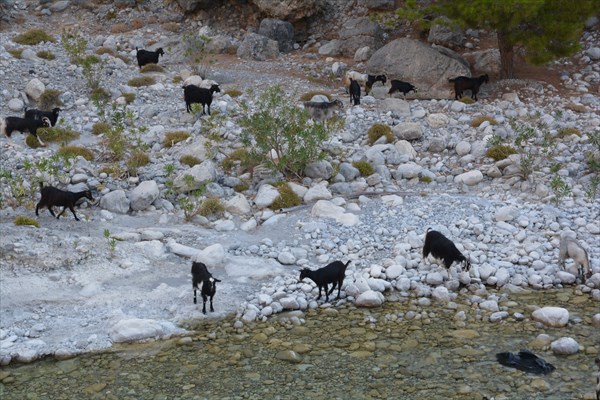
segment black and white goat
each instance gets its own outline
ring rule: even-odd
[[[300,272],[300,276],[299,280],[302,281],[305,277],[313,280],[319,289],[319,295],[317,299],[318,301],[321,297],[321,291],[323,287],[324,289],[326,297],[326,302],[329,302],[328,297],[337,286],[338,290],[337,298],[339,299],[341,289],[345,276],[345,271],[351,260],[350,260],[345,264],[341,261],[335,261],[320,269],[313,271],[307,268],[302,269]],[[330,291],[328,293],[328,284],[333,283]]]
[[[162,47],[154,51],[150,51],[142,49],[138,49],[136,46],[136,56],[140,70],[145,64],[158,64],[159,60],[159,56],[163,56],[165,54]]]
[[[74,210],[74,207],[80,198],[84,198],[93,201],[93,198],[90,190],[87,190],[79,192],[72,192],[66,191],[50,186],[44,187],[42,182],[40,182],[41,198],[37,205],[35,210],[36,216],[39,216],[38,210],[46,206],[54,218],[60,219],[60,217],[68,207],[78,222],[79,220]],[[63,207],[63,210],[56,216],[53,210],[53,206]]]
[[[463,263],[467,271],[470,269],[470,261],[456,248],[455,244],[441,233],[430,228],[428,228],[425,238],[424,246],[422,252],[424,260],[431,254],[435,258],[443,260],[445,268],[450,268],[454,261]]]
[[[49,118],[45,117],[39,120],[35,119],[29,119],[18,117],[6,117],[4,120],[0,121],[0,132],[4,132],[5,136],[11,137],[13,131],[18,131],[22,133],[27,132],[36,138],[41,146],[45,146],[44,142],[37,136],[37,129],[45,127],[50,127],[51,124]]]
[[[328,102],[318,102],[308,101],[303,103],[304,106],[313,120],[322,121],[327,120],[333,116],[336,109],[339,110],[343,109],[343,103],[338,99]]]
[[[210,311],[214,313],[213,298],[216,292],[216,282],[221,282],[221,280],[214,278],[207,268],[205,264],[201,262],[197,262],[193,261],[191,270],[194,295],[194,304],[197,304],[197,298],[196,291],[200,283],[202,283],[201,292],[203,300],[203,307],[202,312],[206,315],[206,303],[208,298],[210,298]]]
[[[592,274],[588,253],[575,238],[573,232],[567,232],[562,232],[560,236],[559,255],[559,264],[564,271],[565,267],[565,262],[566,258],[572,258],[574,261],[577,268],[578,272],[582,279],[589,279]]]
[[[24,117],[26,119],[31,119],[40,120],[46,117],[48,118],[52,127],[55,126],[58,120],[59,113],[61,109],[57,107],[50,111],[45,111],[34,109],[26,109]]]
[[[367,80],[365,83],[365,92],[367,96],[371,90],[375,82],[381,82],[384,86],[387,81],[387,77],[384,75],[368,75]]]
[[[183,87],[184,91],[184,98],[186,105],[186,110],[189,114],[192,110],[191,104],[196,103],[202,104],[202,114],[205,114],[205,106],[210,116],[210,106],[212,102],[213,96],[215,92],[219,92],[221,91],[218,84],[212,84],[209,89],[199,87],[195,85],[188,85]]]
[[[361,90],[360,86],[356,80],[352,79],[350,79],[349,91],[350,97],[350,103],[354,105],[359,105],[360,103]]]
[[[402,92],[405,97],[410,91],[414,91],[416,94],[419,90],[413,85],[407,82],[406,82],[399,80],[391,80],[391,86],[388,92],[388,94],[392,94],[397,91]]]
[[[471,90],[471,98],[477,101],[477,95],[482,84],[489,82],[489,78],[487,73],[476,78],[461,76],[455,78],[449,79],[449,82],[454,84],[455,98],[458,101],[462,96],[463,91],[467,90]]]

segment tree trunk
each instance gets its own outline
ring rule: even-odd
[[[502,32],[497,33],[499,52],[500,50],[500,61],[501,65],[500,72],[500,79],[509,79],[514,78],[514,71],[513,48],[513,44],[508,40],[507,35]]]

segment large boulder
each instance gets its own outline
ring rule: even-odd
[[[276,19],[266,18],[261,21],[258,34],[262,35],[276,41],[278,43],[280,52],[288,52],[293,50],[295,41],[294,40],[294,30],[292,24],[288,22]]]
[[[342,54],[348,57],[354,57],[358,49],[368,46],[371,49],[379,49],[383,44],[383,31],[377,22],[373,21],[367,17],[362,17],[348,20],[340,30],[339,37],[341,41],[341,50]]]
[[[434,23],[429,32],[428,41],[435,44],[453,48],[459,47],[463,44],[465,37],[460,27],[451,25],[446,18],[441,18]]]
[[[45,86],[39,79],[35,78],[28,82],[25,89],[25,93],[32,99],[35,101],[39,101],[41,97],[41,96],[45,90]]]
[[[130,202],[123,190],[116,190],[106,194],[100,199],[99,206],[104,209],[113,212],[117,213],[124,214],[128,212],[130,207]]]
[[[217,173],[214,163],[208,160],[194,166],[190,169],[182,172],[174,179],[174,186],[177,191],[181,193],[196,190],[203,186],[205,183],[216,181]],[[188,175],[192,178],[187,178]]]
[[[397,79],[410,82],[419,88],[419,97],[430,98],[453,98],[453,87],[449,84],[448,80],[457,76],[471,76],[470,70],[462,63],[441,53],[433,48],[416,40],[405,38],[400,38],[387,44],[375,52],[367,64],[367,71],[371,73],[386,74],[389,79]]]
[[[272,40],[265,36],[250,32],[245,35],[245,36],[237,51],[237,56],[243,59],[250,60],[263,61],[277,58],[279,55],[279,45],[277,41]]]
[[[304,0],[300,1],[294,0],[250,0],[261,12],[272,18],[294,22],[311,16],[320,11],[321,5],[321,1],[317,0]]]
[[[150,206],[159,196],[159,189],[157,183],[152,180],[148,180],[140,183],[136,188],[131,191],[130,196],[130,205],[131,209],[135,211],[144,210]]]

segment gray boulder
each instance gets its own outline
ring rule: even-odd
[[[195,166],[188,170],[186,170],[179,174],[174,180],[174,187],[180,193],[192,191],[200,188],[204,184],[210,182],[215,181],[217,174],[215,166],[212,161],[207,160]],[[188,176],[192,178],[185,178]]]
[[[310,164],[305,168],[304,172],[306,176],[315,179],[328,179],[332,176],[333,172],[333,168],[331,164],[326,160],[320,160]]]
[[[375,52],[367,64],[367,71],[375,71],[386,74],[389,79],[398,79],[413,83],[418,83],[419,95],[428,98],[453,98],[453,89],[447,80],[459,76],[471,76],[470,70],[456,60],[440,53],[431,47],[416,40],[401,38],[387,44]]]
[[[354,57],[357,51],[361,48],[367,46],[373,49],[379,49],[383,44],[383,31],[377,22],[373,21],[367,17],[362,17],[349,20],[343,26],[339,34],[339,37],[341,41],[341,50],[342,54],[348,57]]]
[[[245,36],[243,41],[237,49],[237,56],[243,59],[250,60],[263,61],[271,59],[276,59],[279,55],[279,46],[277,41],[272,40],[265,36],[249,32]]]
[[[130,203],[128,198],[123,190],[116,190],[106,194],[100,199],[99,206],[104,209],[116,213],[125,214],[129,211],[129,207]]]
[[[325,43],[319,47],[318,52],[320,55],[329,56],[338,56],[341,52],[341,48],[342,42],[339,40],[335,39]]]
[[[320,11],[322,2],[318,0],[304,0],[300,1],[294,0],[250,0],[261,12],[272,18],[294,22],[311,16]]]
[[[464,55],[468,58],[472,60],[473,69],[482,73],[495,74],[500,74],[500,53],[498,49],[487,49],[489,50],[478,51]]]
[[[225,36],[221,35],[216,36],[212,37],[210,41],[206,45],[206,50],[211,53],[218,54],[235,54],[236,48],[231,39]]]
[[[131,209],[135,211],[144,210],[150,206],[159,196],[159,190],[158,186],[156,182],[152,180],[142,182],[134,189],[130,192],[130,205]]]
[[[258,34],[262,35],[276,41],[278,43],[280,52],[288,52],[293,50],[295,41],[294,38],[294,30],[292,24],[288,22],[276,19],[266,18],[261,21]]]
[[[462,46],[465,39],[464,33],[462,31],[458,26],[451,26],[446,18],[439,18],[429,31],[428,41],[435,44],[454,48]]]

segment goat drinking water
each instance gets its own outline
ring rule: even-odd
[[[450,268],[453,262],[463,262],[467,271],[470,267],[470,262],[456,247],[452,241],[447,238],[441,233],[430,228],[428,228],[425,238],[425,242],[423,248],[423,259],[427,258],[429,254],[438,259],[442,259],[446,268]]]
[[[191,268],[192,280],[194,295],[194,304],[197,304],[196,290],[198,289],[198,285],[202,282],[201,293],[203,300],[203,307],[202,312],[206,315],[206,303],[208,298],[210,298],[210,311],[214,313],[213,302],[213,298],[216,292],[216,282],[221,282],[221,280],[214,278],[207,268],[205,264],[201,262],[196,262],[194,261]]]
[[[321,291],[324,287],[326,298],[326,302],[329,302],[328,297],[337,286],[338,290],[337,298],[339,299],[341,287],[344,279],[346,269],[350,262],[350,260],[345,264],[340,261],[335,261],[320,269],[312,271],[307,268],[302,269],[301,271],[299,280],[301,281],[305,278],[308,278],[314,281],[317,285],[319,289],[319,295],[316,300],[321,299]],[[333,283],[330,291],[328,293],[328,284]]]
[[[559,257],[559,263],[563,270],[565,269],[565,258],[571,258],[574,260],[578,270],[579,275],[583,278],[589,279],[592,274],[588,253],[575,238],[573,232],[564,232],[560,234]]]

